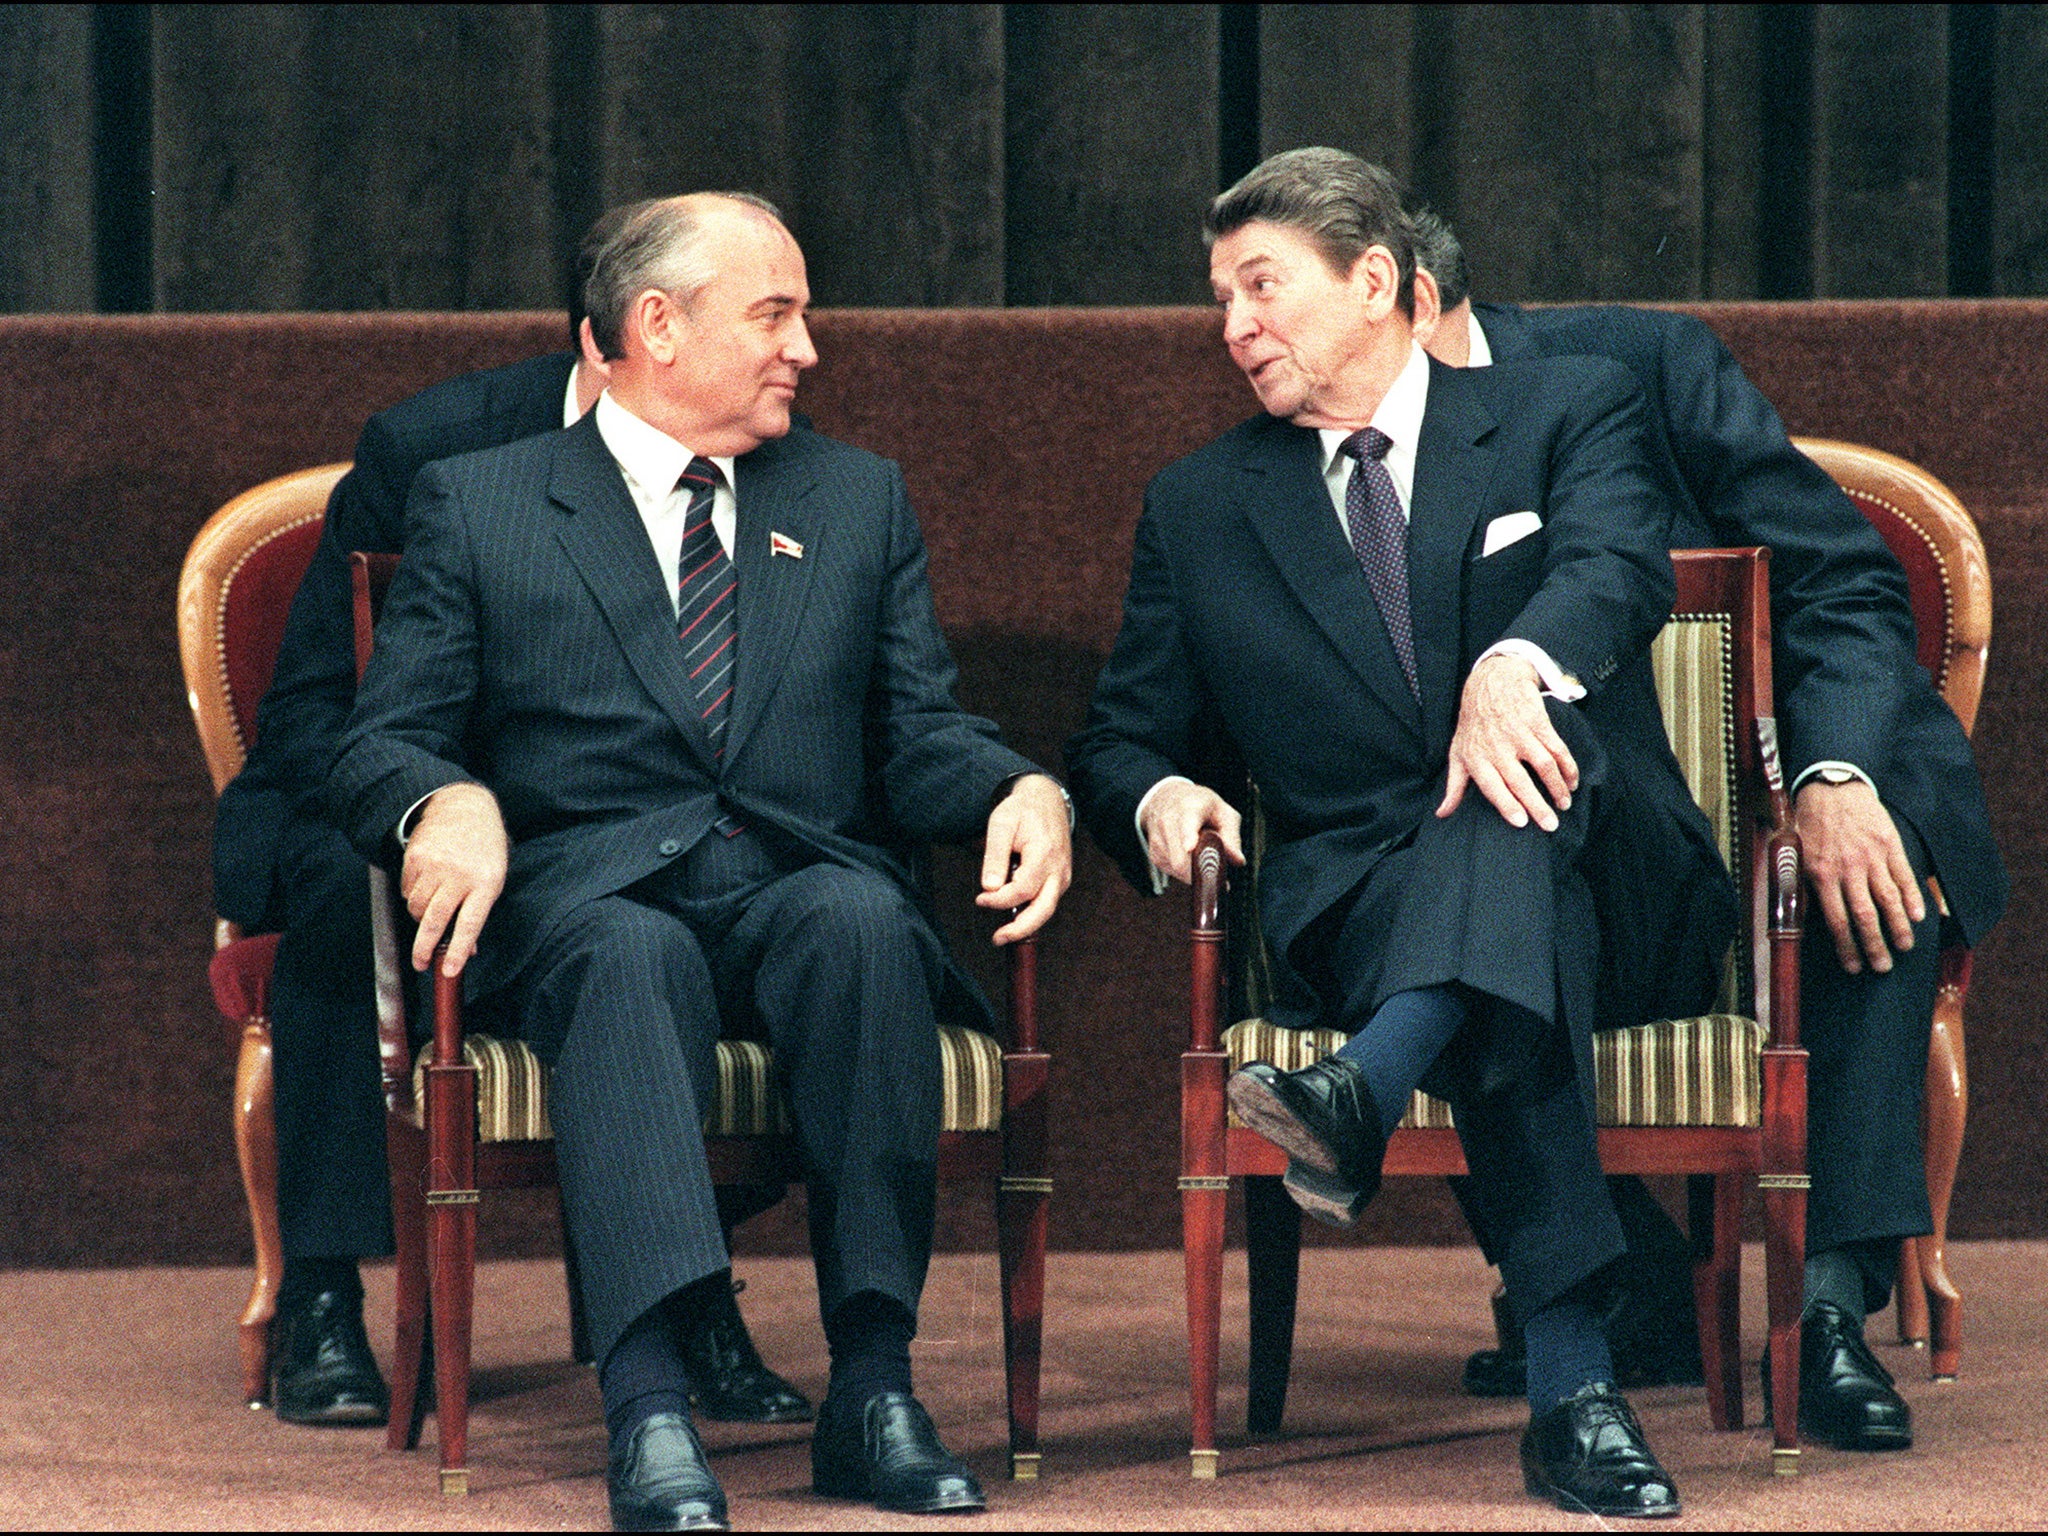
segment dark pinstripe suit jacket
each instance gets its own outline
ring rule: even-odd
[[[956,672],[935,619],[922,540],[895,464],[799,427],[737,460],[738,656],[725,759],[715,762],[691,708],[670,599],[644,526],[590,416],[574,428],[428,466],[412,490],[404,558],[380,622],[375,653],[329,783],[330,814],[368,857],[388,856],[398,818],[424,794],[459,779],[481,780],[497,794],[513,843],[508,882],[466,981],[473,996],[511,980],[554,924],[574,906],[623,890],[687,851],[728,808],[748,824],[775,826],[835,862],[872,867],[909,888],[912,876],[892,842],[975,837],[1002,780],[1036,767],[1001,744],[993,724],[963,711],[951,695]],[[801,558],[771,553],[771,532],[801,545]]]

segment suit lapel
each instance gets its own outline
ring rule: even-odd
[[[735,688],[729,719],[725,764],[734,763],[778,684],[817,570],[826,526],[813,519],[811,474],[793,461],[788,437],[770,441],[735,462],[737,510],[734,557],[737,579],[738,616]],[[775,555],[770,539],[780,533],[802,551]]]
[[[701,724],[686,705],[691,696],[677,636],[674,608],[644,524],[632,502],[618,467],[597,431],[593,412],[566,433],[550,481],[550,498],[570,515],[561,519],[557,538],[595,600],[628,662],[648,692],[675,723],[707,772],[717,773]]]
[[[1421,735],[1421,717],[1357,559],[1337,523],[1319,462],[1319,439],[1313,431],[1273,421],[1255,435],[1239,462],[1239,494],[1245,515],[1292,592],[1347,663],[1393,715]]]
[[[1446,748],[1456,719],[1462,684],[1458,671],[1461,652],[1465,558],[1495,467],[1495,451],[1482,443],[1494,424],[1464,372],[1431,362],[1429,395],[1417,449],[1409,522],[1409,590],[1419,686],[1428,723],[1427,740],[1432,753]]]

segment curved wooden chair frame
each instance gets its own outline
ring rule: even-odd
[[[270,678],[290,601],[313,551],[331,490],[350,466],[340,462],[280,476],[236,496],[208,519],[190,545],[181,570],[176,606],[179,646],[186,692],[216,795],[240,771],[255,740],[257,706]],[[245,939],[233,925],[216,919],[211,981],[237,1056],[233,1109],[234,1139],[250,1213],[257,1273],[239,1324],[242,1394],[251,1407],[263,1407],[267,1397],[268,1337],[283,1265],[277,1211],[270,1024],[267,1014],[268,981],[276,936]]]
[[[1916,656],[1969,733],[1981,699],[1992,626],[1992,597],[1988,563],[1979,530],[1960,502],[1940,480],[1906,460],[1869,447],[1830,440],[1795,438],[1794,443],[1829,474],[1877,529],[1906,571],[1916,625]],[[1926,1090],[1925,1157],[1933,1219],[1933,1233],[1902,1243],[1897,1290],[1898,1333],[1901,1343],[1930,1347],[1930,1374],[1937,1380],[1953,1379],[1959,1370],[1962,1299],[1946,1268],[1947,1223],[1967,1116],[1968,1089],[1962,1020],[1972,964],[1968,947],[1954,944],[1943,952],[1940,988],[1932,1016]]]

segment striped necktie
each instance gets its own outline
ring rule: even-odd
[[[1346,490],[1346,521],[1353,549],[1362,567],[1411,692],[1419,699],[1408,587],[1407,558],[1408,525],[1389,472],[1382,461],[1392,441],[1377,428],[1367,427],[1345,438],[1340,451],[1357,461]]]
[[[717,466],[701,456],[693,459],[680,478],[678,486],[689,490],[679,564],[679,635],[694,701],[715,757],[722,757],[733,684],[736,647],[736,573],[713,528],[712,511],[721,476]]]

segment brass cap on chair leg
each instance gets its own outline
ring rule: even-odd
[[[1191,1451],[1191,1477],[1198,1480],[1216,1480],[1219,1475],[1219,1451],[1215,1449],[1196,1449]]]
[[[1013,1452],[1011,1456],[1011,1478],[1017,1481],[1038,1480],[1041,1455],[1037,1452]]]
[[[1800,1473],[1801,1447],[1772,1447],[1772,1470],[1774,1475],[1782,1477],[1797,1477]]]
[[[440,1473],[440,1491],[444,1497],[466,1497],[469,1491],[467,1468],[441,1468]]]

